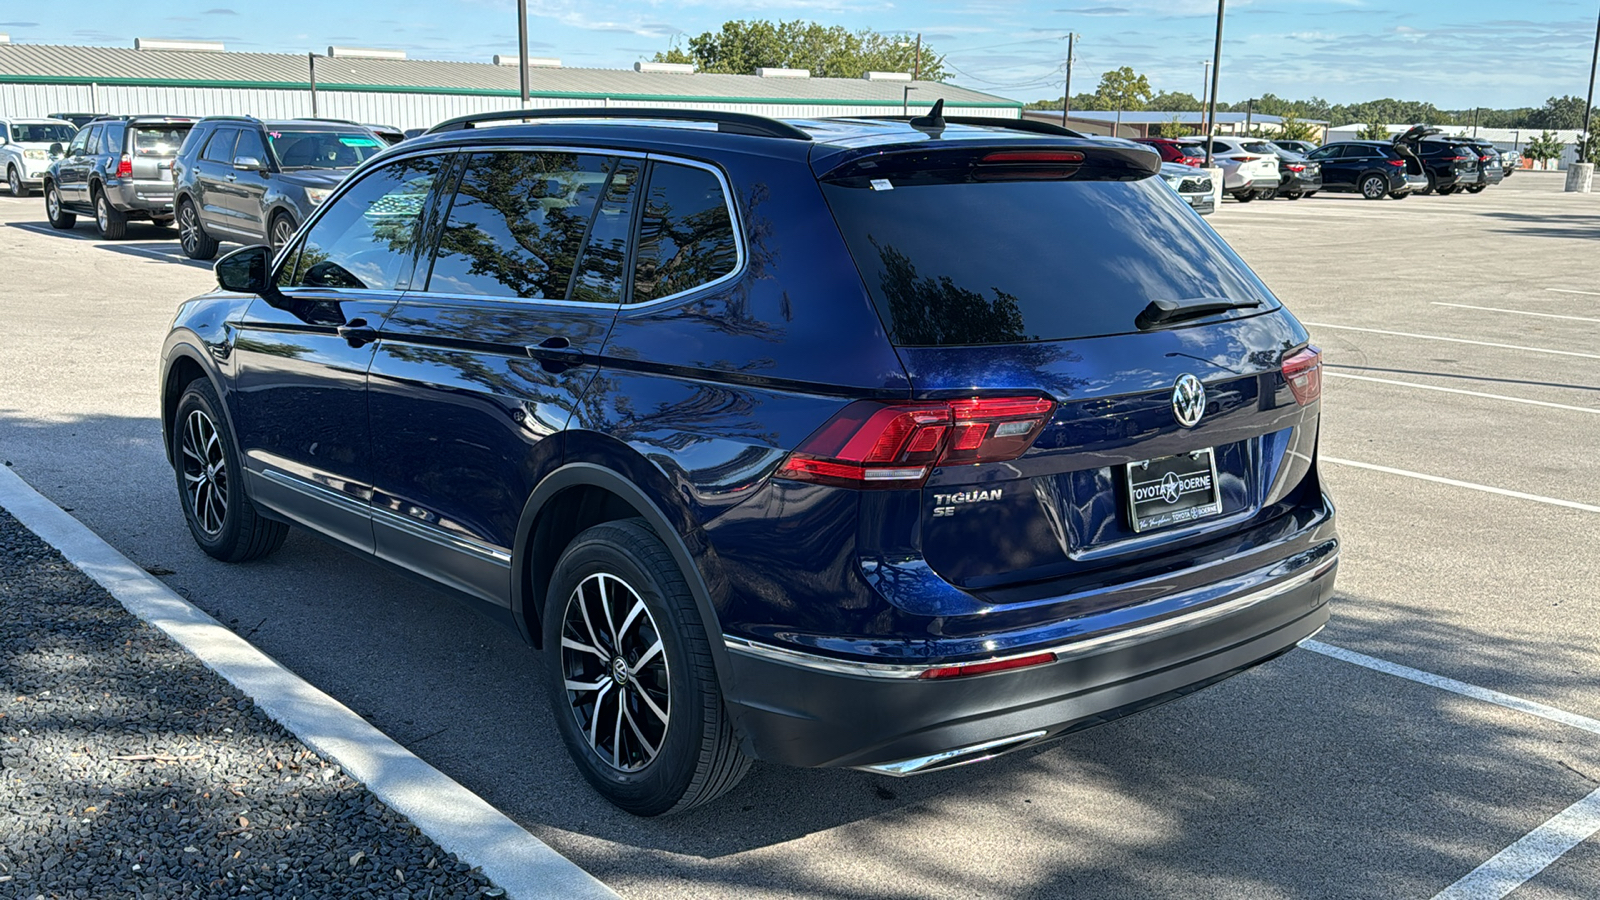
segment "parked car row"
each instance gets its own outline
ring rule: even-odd
[[[1442,136],[1441,129],[1419,125],[1388,140],[1341,141],[1319,147],[1304,141],[1217,137],[1210,142],[1212,163],[1224,173],[1223,191],[1241,202],[1278,197],[1295,200],[1323,191],[1358,193],[1369,199],[1403,198],[1416,194],[1478,193],[1506,178],[1518,166],[1518,154],[1499,152],[1489,140]],[[1205,138],[1148,138],[1137,140],[1156,149],[1165,162],[1190,166],[1202,166],[1206,153]]]

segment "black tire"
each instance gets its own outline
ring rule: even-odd
[[[7,186],[12,196],[18,198],[27,198],[31,192],[14,165],[7,166]]]
[[[179,202],[176,212],[176,217],[179,227],[180,246],[186,256],[192,259],[204,261],[215,259],[219,246],[218,242],[206,233],[193,203],[186,199]]]
[[[47,181],[45,187],[45,200],[48,219],[52,227],[62,231],[73,228],[76,223],[76,215],[66,210],[56,185],[53,181]]]
[[[206,554],[226,562],[243,562],[267,556],[282,546],[289,529],[285,523],[261,517],[245,492],[241,461],[220,401],[210,381],[202,377],[190,382],[179,399],[173,421],[169,425],[169,436],[180,501],[192,536]]]
[[[1411,196],[1411,192],[1405,191],[1406,192],[1391,193],[1389,198],[1396,200],[1402,200]]]
[[[1363,197],[1368,200],[1382,200],[1388,193],[1388,187],[1387,180],[1380,174],[1368,174],[1361,179],[1359,188]]]
[[[120,240],[126,237],[127,219],[126,214],[116,208],[103,190],[96,189],[94,193],[96,227],[101,236],[108,240]]]
[[[1466,190],[1469,192],[1475,194],[1483,192],[1486,189],[1487,185],[1483,184],[1469,186]]]
[[[1302,196],[1309,196],[1309,194],[1304,194],[1296,192],[1292,192],[1288,193],[1284,193],[1279,195],[1284,199],[1292,201],[1296,201],[1302,198]]]
[[[1427,186],[1420,191],[1423,195],[1431,194],[1437,191],[1436,177],[1431,172],[1427,174]]]
[[[297,227],[292,217],[286,213],[280,212],[273,216],[268,231],[269,244],[275,252],[282,249],[293,237]]]
[[[1256,198],[1265,201],[1269,201],[1273,199],[1277,196],[1278,192],[1277,188],[1271,188],[1256,192]]]
[[[700,614],[684,578],[666,547],[640,519],[602,523],[583,532],[565,549],[554,571],[542,622],[549,702],[564,743],[585,779],[611,803],[637,816],[654,816],[679,812],[711,801],[733,788],[749,769],[750,759],[742,754],[725,707]],[[569,690],[569,685],[593,685],[589,689]]]
[[[1319,192],[1315,191],[1310,191],[1303,194],[1304,198],[1310,198],[1315,196]]]
[[[1441,187],[1437,189],[1437,193],[1441,196],[1448,196],[1456,192],[1457,188],[1454,186],[1449,187]]]
[[[1231,194],[1239,203],[1248,203],[1255,199],[1255,193],[1252,191],[1238,191]]]

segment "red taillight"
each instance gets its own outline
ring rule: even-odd
[[[133,164],[131,156],[125,154],[121,158],[116,171],[116,177],[121,178],[131,177],[133,172]]]
[[[1006,461],[1018,457],[1030,447],[1052,415],[1055,401],[1036,397],[1002,397],[894,404],[862,400],[845,407],[790,455],[776,473],[777,477],[852,487],[905,488],[919,486],[935,466]]]
[[[984,164],[1035,164],[1039,163],[1056,164],[1079,163],[1085,158],[1081,152],[1071,151],[1037,150],[1020,150],[991,152],[982,157],[980,162]]]
[[[1181,164],[1196,167],[1203,167],[1204,161],[1203,157],[1182,157],[1177,161]]]
[[[1309,346],[1283,359],[1282,372],[1298,404],[1304,406],[1320,398],[1322,379],[1320,350],[1313,346]]]
[[[1304,165],[1296,164],[1291,164],[1284,167],[1289,171],[1297,173],[1305,171],[1306,167]]]
[[[1482,156],[1478,158],[1480,162],[1489,162],[1492,158],[1489,156]]]
[[[940,679],[980,675],[1000,671],[1029,667],[1054,662],[1056,658],[1054,653],[1046,652],[1006,660],[931,668],[917,676],[921,679]]]
[[[1406,161],[1402,159],[1389,159],[1385,161],[1390,165],[1397,167],[1403,167],[1406,165]]]

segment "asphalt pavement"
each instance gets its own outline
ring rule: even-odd
[[[394,575],[298,531],[272,559],[237,567],[210,561],[189,540],[160,443],[156,356],[176,303],[212,284],[209,268],[182,261],[170,231],[132,224],[127,242],[100,242],[87,222],[68,234],[51,232],[39,197],[0,202],[0,458],[24,479],[199,606],[486,799],[626,897],[720,898],[1165,897],[1296,898],[1433,897],[1600,787],[1600,733],[1304,649],[1181,701],[990,763],[904,780],[847,771],[794,770],[760,764],[732,796],[671,820],[637,820],[598,800],[569,762],[546,712],[535,656],[514,637],[426,586]],[[1585,717],[1600,717],[1600,556],[1594,549],[1600,498],[1594,449],[1600,436],[1600,196],[1562,194],[1560,177],[1525,172],[1482,194],[1368,202],[1352,196],[1224,205],[1210,220],[1312,331],[1328,360],[1321,455],[1346,542],[1333,621],[1322,642]],[[1600,883],[1600,842],[1592,834],[1512,892],[1515,898],[1590,898]]]

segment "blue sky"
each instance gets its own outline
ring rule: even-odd
[[[919,32],[958,71],[957,84],[1024,100],[1060,95],[1066,32],[1080,34],[1073,92],[1092,90],[1103,70],[1128,64],[1149,76],[1156,90],[1200,91],[1203,60],[1211,56],[1216,0],[970,0],[920,3],[873,0],[529,0],[531,54],[561,57],[567,65],[622,67],[733,18],[807,19],[859,29]],[[1430,101],[1444,108],[1538,106],[1550,95],[1585,92],[1598,0],[1230,0],[1226,22],[1221,96],[1230,101],[1266,93],[1349,102],[1387,96]],[[134,37],[193,37],[226,41],[230,49],[303,52],[336,44],[403,48],[414,58],[487,60],[495,53],[515,54],[515,4],[510,0],[342,0],[278,0],[268,3],[168,0],[152,3],[73,0],[69,3],[17,2],[0,11],[0,29],[16,41],[130,46]]]

